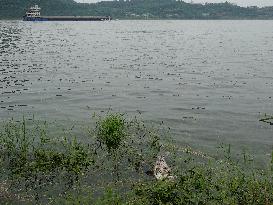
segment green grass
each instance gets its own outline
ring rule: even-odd
[[[273,204],[273,155],[266,168],[255,168],[253,160],[249,160],[246,154],[242,155],[243,160],[242,164],[232,160],[230,144],[225,151],[223,160],[217,160],[202,153],[189,148],[177,147],[168,135],[159,134],[161,129],[157,129],[148,126],[136,118],[129,119],[119,113],[114,113],[97,118],[96,127],[87,129],[90,131],[81,134],[81,140],[71,132],[65,131],[60,135],[47,134],[50,128],[46,123],[26,124],[25,119],[21,122],[10,121],[3,123],[0,132],[0,200],[2,204],[111,204],[115,205],[122,204],[140,205],[149,204],[153,205],[174,204]],[[167,163],[172,167],[172,174],[176,177],[172,180],[157,180],[152,176],[146,174],[153,170],[157,155],[166,155]]]

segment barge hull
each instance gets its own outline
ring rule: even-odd
[[[73,16],[41,16],[39,17],[24,17],[23,20],[26,21],[102,21],[111,20],[111,17],[105,16],[79,16],[81,17]]]

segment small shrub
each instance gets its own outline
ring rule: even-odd
[[[122,115],[118,114],[111,114],[106,117],[100,121],[98,123],[98,134],[97,132],[98,141],[103,144],[107,147],[108,151],[116,150],[121,144],[126,135],[125,129],[126,125],[125,120]]]
[[[171,181],[165,180],[161,180],[153,182],[149,183],[143,184],[138,185],[135,189],[135,193],[137,197],[138,197],[136,201],[140,202],[140,201],[144,204],[156,205],[167,204],[179,204],[179,196],[177,187],[176,183]]]
[[[122,201],[122,197],[113,190],[114,189],[109,188],[104,192],[103,196],[100,197],[92,204],[97,205],[120,205],[125,204]]]

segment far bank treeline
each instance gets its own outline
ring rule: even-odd
[[[245,8],[227,2],[214,4],[210,3],[205,5],[199,4],[192,4],[174,0],[133,0],[107,1],[96,3],[77,3],[72,0],[0,0],[0,19],[20,19],[24,14],[27,8],[37,3],[42,9],[42,15],[109,15],[116,19],[273,19],[273,7],[263,7],[265,8],[251,7]]]

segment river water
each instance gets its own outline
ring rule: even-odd
[[[265,114],[273,114],[273,21],[122,21],[100,22],[40,22],[0,21],[0,120],[15,118],[34,114],[39,119],[83,122],[90,118],[93,112],[105,112],[110,109],[116,112],[122,112],[132,115],[137,115],[146,121],[158,123],[163,121],[166,126],[171,128],[171,133],[179,143],[187,144],[202,150],[214,149],[220,143],[230,144],[237,150],[247,149],[257,157],[263,159],[271,153],[273,145],[273,126],[259,121]]]

